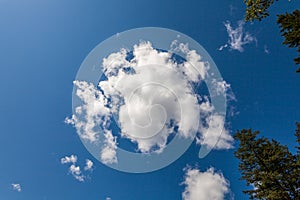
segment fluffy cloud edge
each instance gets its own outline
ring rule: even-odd
[[[217,200],[224,200],[226,195],[230,192],[230,184],[228,180],[223,176],[222,172],[216,172],[216,170],[212,167],[210,167],[210,168],[203,172],[202,173],[199,169],[193,168],[188,168],[184,169],[185,173],[185,175],[184,180],[182,184],[185,186],[184,190],[182,194],[182,199],[185,200],[206,200],[210,199]]]

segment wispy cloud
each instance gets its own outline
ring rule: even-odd
[[[61,164],[72,164],[69,167],[69,173],[71,173],[73,177],[77,180],[81,182],[84,182],[86,180],[87,176],[87,174],[83,174],[83,173],[80,167],[76,165],[77,160],[77,156],[76,155],[72,155],[70,156],[66,156],[62,158],[61,159]],[[86,162],[84,167],[84,171],[92,171],[93,166],[93,162],[91,160],[87,159],[86,158]]]
[[[211,167],[207,171],[203,172],[202,172],[197,169],[192,169],[190,168],[186,169],[185,179],[183,183],[185,185],[185,189],[182,195],[183,200],[224,200],[226,194],[230,192],[229,183],[224,177],[222,173],[220,172],[215,172],[215,169]]]
[[[13,190],[20,192],[22,191],[21,185],[18,183],[12,183],[11,185]]]
[[[246,45],[257,41],[257,39],[249,33],[244,30],[245,21],[241,20],[237,22],[238,26],[235,28],[233,28],[230,21],[226,21],[224,24],[228,34],[228,39],[227,43],[221,46],[220,46],[218,50],[222,51],[223,49],[228,48],[231,50],[236,50],[240,52],[243,52],[244,50],[244,46]]]

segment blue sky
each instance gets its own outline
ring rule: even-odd
[[[119,0],[105,1],[29,1],[0,0],[0,89],[2,93],[0,103],[1,138],[0,143],[0,199],[46,199],[105,199],[109,197],[113,200],[158,199],[169,200],[182,199],[184,173],[183,169],[188,165],[205,171],[212,166],[218,171],[222,171],[223,175],[230,183],[230,192],[225,199],[249,199],[242,193],[245,183],[239,180],[238,162],[233,155],[234,149],[222,151],[213,151],[203,159],[198,158],[199,146],[191,145],[182,157],[167,167],[157,171],[144,174],[133,174],[116,171],[102,164],[91,155],[83,145],[74,128],[64,123],[65,117],[72,115],[72,83],[82,62],[91,50],[102,41],[115,34],[129,29],[141,27],[164,27],[184,33],[200,43],[212,57],[223,77],[230,85],[237,100],[233,105],[237,114],[227,119],[232,133],[243,128],[251,128],[261,131],[264,136],[276,139],[292,149],[296,144],[293,135],[296,121],[299,121],[300,113],[299,109],[300,95],[299,91],[300,79],[292,60],[296,55],[295,49],[290,49],[282,45],[282,40],[276,22],[276,14],[286,12],[300,7],[300,3],[296,1],[281,1],[270,8],[271,16],[259,23],[245,24],[243,31],[248,33],[257,40],[243,46],[244,52],[228,48],[219,51],[219,47],[229,42],[225,24],[229,22],[234,29],[244,15],[244,6],[242,1],[176,1],[172,0],[158,1],[123,1]],[[68,165],[60,163],[62,158],[73,154],[78,156],[76,164],[83,168],[87,158],[94,162],[93,171],[83,171],[89,177],[83,182],[76,180],[68,171]],[[11,184],[20,184],[21,191],[14,190]],[[264,52],[266,47],[270,53]]]

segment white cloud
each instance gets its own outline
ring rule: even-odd
[[[98,132],[94,130],[95,127],[106,123],[109,116],[109,109],[105,106],[107,106],[107,100],[102,94],[92,83],[88,83],[84,81],[73,81],[74,85],[77,87],[76,94],[83,102],[83,105],[76,108],[76,115],[73,115],[71,119],[67,118],[65,119],[65,123],[74,125],[76,127],[77,131],[81,138],[90,142],[96,142],[99,136]],[[82,120],[79,116],[84,112],[86,117]]]
[[[200,129],[202,133],[198,139],[196,140],[198,144],[205,145],[211,148],[216,149],[228,149],[233,148],[232,144],[234,140],[225,127],[225,117],[217,114],[212,114],[207,117],[206,118],[206,122],[207,126],[204,126],[200,128]]]
[[[131,60],[127,59],[129,52],[123,48],[118,52],[113,53],[103,59],[102,65],[104,73],[107,79],[99,82],[98,87],[90,83],[83,81],[73,81],[76,88],[76,95],[82,100],[83,104],[75,109],[75,113],[71,119],[66,118],[66,123],[73,124],[81,138],[90,142],[95,142],[99,138],[99,134],[104,134],[104,145],[99,153],[101,161],[108,164],[117,163],[117,137],[120,136],[129,140],[137,145],[137,150],[143,153],[155,152],[160,153],[164,150],[169,136],[174,132],[175,127],[178,128],[178,133],[181,137],[186,138],[192,137],[194,132],[199,131],[200,115],[201,104],[198,102],[199,94],[195,94],[190,83],[198,83],[205,79],[208,74],[210,67],[208,63],[203,61],[201,56],[195,50],[190,50],[187,44],[180,44],[175,40],[171,45],[172,50],[179,51],[186,55],[186,62],[178,63],[173,59],[171,52],[162,52],[155,49],[150,42],[141,42],[140,44],[134,45]],[[220,128],[224,129],[225,122],[219,119],[213,108],[206,106],[207,111],[204,116],[209,116],[208,112],[217,116],[212,117],[214,123],[204,122],[212,126],[209,133],[213,134],[209,139],[205,140],[201,143],[210,144],[213,139],[218,140],[216,132]],[[117,120],[120,130],[120,135],[113,134],[109,127],[109,123],[112,116],[118,116]],[[216,82],[216,93],[223,92],[230,87],[225,81],[220,82]],[[227,148],[230,135],[226,132],[225,136],[220,139],[218,150],[223,147]],[[103,133],[98,132],[97,127],[102,127]],[[217,127],[215,127],[218,122],[222,123]],[[208,126],[201,130],[208,130]],[[198,138],[204,138],[205,134]],[[205,105],[201,105],[203,110]]]
[[[103,65],[105,73],[113,71],[115,75],[106,74],[109,80],[100,82],[99,85],[103,90],[106,96],[117,96],[122,97],[112,104],[118,114],[122,136],[129,139],[133,142],[137,143],[139,151],[147,153],[151,151],[155,148],[158,153],[164,149],[168,137],[172,132],[173,127],[167,127],[166,123],[169,123],[172,119],[179,128],[179,133],[184,137],[189,137],[192,131],[196,131],[199,118],[197,99],[192,93],[189,81],[199,81],[202,75],[194,76],[198,74],[194,69],[194,75],[191,69],[195,66],[201,69],[204,66],[200,60],[202,58],[193,51],[188,51],[188,61],[194,65],[184,63],[180,66],[171,59],[171,54],[167,52],[160,52],[153,48],[151,42],[144,42],[134,46],[133,53],[134,57],[130,62],[126,61],[120,62],[119,57],[126,58],[123,54],[124,50],[121,51],[122,56],[115,54],[117,61],[123,65],[131,66],[134,73],[127,73],[114,65]],[[118,105],[121,100],[125,103],[122,106]],[[108,58],[115,60],[111,54]]]
[[[62,158],[61,159],[61,164],[73,163],[73,164],[77,162],[77,156],[76,155],[72,155],[70,156],[66,156]]]
[[[177,52],[181,52],[185,54],[186,54],[186,56],[187,62],[184,62],[183,65],[182,69],[184,73],[188,76],[189,80],[190,80],[194,82],[199,82],[200,80],[204,80],[207,75],[207,71],[209,70],[209,64],[207,63],[202,61],[202,57],[194,50],[190,50],[188,46],[188,44],[178,43],[178,41],[176,40],[172,42],[171,46],[171,50]]]
[[[17,183],[12,183],[11,185],[13,190],[15,190],[19,192],[23,191],[22,190],[21,185]]]
[[[86,180],[87,176],[87,174],[83,174],[83,173],[80,167],[76,165],[77,160],[77,156],[76,155],[72,155],[70,156],[66,156],[62,158],[61,159],[61,164],[72,164],[69,167],[69,173],[71,173],[73,177],[77,180],[81,182],[84,182]],[[91,160],[87,159],[86,158],[86,162],[84,168],[85,171],[92,171],[93,163]]]
[[[213,86],[212,89],[213,89],[212,93],[214,94],[210,94],[214,96],[217,95],[227,94],[227,92],[230,88],[230,84],[229,84],[225,81],[224,80],[218,81],[215,79],[214,78],[212,82]]]
[[[69,170],[71,174],[72,174],[74,178],[81,182],[83,182],[85,178],[82,174],[80,167],[73,164],[69,167]]]
[[[199,132],[202,133],[197,135],[196,142],[198,144],[205,145],[211,149],[221,150],[224,149],[229,149],[234,148],[232,144],[234,140],[230,134],[228,129],[226,129],[225,124],[225,116],[214,112],[215,109],[208,99],[207,96],[201,104],[200,103],[200,108],[203,120],[199,127]],[[213,95],[216,95],[221,92],[225,92],[227,95],[227,91],[231,86],[224,81],[214,81],[214,88]]]
[[[103,163],[110,164],[117,163],[117,159],[116,152],[117,146],[116,137],[113,136],[110,130],[105,130],[104,136],[105,136],[104,144],[100,155],[100,159],[101,159]]]
[[[256,42],[256,38],[249,33],[244,31],[244,24],[245,24],[243,20],[239,20],[241,21],[238,21],[238,26],[235,28],[232,27],[230,22],[228,21],[223,24],[225,25],[228,35],[228,42],[224,45],[222,45],[219,49],[221,52],[224,48],[228,48],[228,47],[232,50],[236,50],[240,52],[243,52],[244,50],[243,46],[251,43]]]
[[[185,185],[185,189],[182,195],[183,200],[224,200],[226,194],[230,192],[229,183],[224,177],[222,173],[215,172],[215,169],[211,167],[207,171],[203,172],[202,172],[197,169],[188,169],[186,170],[185,179],[183,183]]]
[[[84,168],[85,172],[86,171],[92,170],[93,166],[93,162],[91,160],[87,159],[86,160],[86,164]]]
[[[80,167],[73,164],[69,167],[69,170],[71,174],[72,174],[74,178],[81,182],[83,182],[85,180],[85,176],[83,175],[82,174]]]

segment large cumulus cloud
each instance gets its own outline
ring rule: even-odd
[[[82,105],[77,107],[74,114],[70,119],[66,119],[66,122],[74,125],[81,138],[89,142],[96,142],[100,134],[104,134],[105,138],[105,144],[102,150],[99,154],[101,160],[106,163],[116,163],[117,137],[122,137],[128,139],[137,145],[137,150],[143,153],[147,153],[152,152],[161,153],[167,145],[168,139],[172,134],[177,134],[184,138],[191,138],[197,133],[197,143],[203,145],[214,146],[217,140],[219,141],[215,148],[219,149],[231,147],[232,138],[224,128],[225,122],[225,118],[216,113],[208,98],[205,98],[195,92],[192,86],[195,83],[199,83],[208,76],[209,64],[203,61],[200,55],[194,50],[190,50],[186,44],[172,43],[172,48],[176,48],[186,55],[185,60],[177,61],[172,53],[158,50],[154,48],[150,42],[145,41],[134,46],[132,51],[122,49],[118,52],[113,53],[103,59],[102,66],[104,74],[107,79],[100,81],[97,86],[84,81],[73,81],[77,89],[76,95],[82,100]],[[109,127],[110,121],[113,116],[117,116],[117,122],[120,128],[120,133],[113,134]],[[221,82],[216,82],[216,91],[223,91],[230,86],[223,81]],[[95,130],[95,126],[101,126],[104,133]],[[220,129],[224,130],[222,137],[218,138]],[[205,126],[200,122],[205,116],[204,121]],[[80,115],[85,117],[77,117]]]

